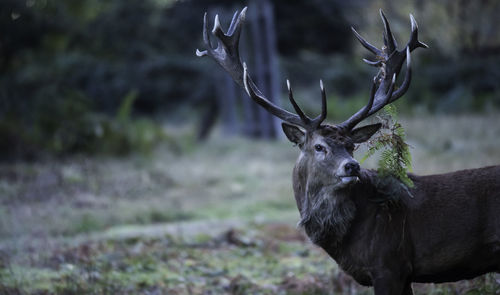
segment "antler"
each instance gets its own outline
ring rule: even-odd
[[[224,33],[220,24],[218,15],[215,16],[214,25],[212,33],[217,39],[217,47],[213,49],[207,29],[207,12],[204,16],[203,33],[203,39],[205,44],[206,50],[201,51],[197,49],[196,53],[198,57],[207,56],[212,58],[230,74],[234,81],[238,83],[254,101],[263,107],[273,115],[289,123],[303,127],[309,132],[318,128],[326,117],[326,96],[322,81],[320,84],[322,95],[322,114],[313,119],[306,116],[294,100],[289,81],[287,83],[289,94],[289,98],[297,114],[289,112],[275,105],[264,96],[252,80],[248,72],[246,64],[241,62],[239,51],[239,40],[241,33],[242,25],[245,19],[247,8],[246,6],[240,13],[236,11],[232,19],[229,29]]]
[[[428,46],[418,40],[418,27],[414,18],[410,13],[411,29],[410,39],[405,48],[401,50],[397,50],[397,43],[392,33],[388,22],[382,10],[379,11],[384,25],[384,34],[383,32],[384,46],[380,49],[375,47],[358,34],[354,28],[351,28],[356,37],[365,48],[376,55],[376,61],[372,61],[364,59],[363,60],[370,65],[380,67],[378,74],[374,77],[369,99],[368,104],[338,126],[350,130],[363,120],[375,113],[385,106],[393,102],[402,96],[408,90],[411,79],[411,61],[410,52],[419,47],[428,48]],[[406,72],[404,80],[400,87],[394,91],[396,78],[400,71],[403,63],[406,58]]]

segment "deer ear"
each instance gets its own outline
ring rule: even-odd
[[[302,144],[304,141],[305,137],[305,133],[295,126],[287,123],[282,123],[282,128],[287,138],[292,142],[298,145]]]
[[[354,143],[361,143],[366,141],[372,137],[380,128],[381,127],[381,123],[377,123],[375,124],[369,125],[358,128],[355,129],[351,131],[351,136],[350,136]]]

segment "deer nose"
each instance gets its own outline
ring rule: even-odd
[[[358,175],[360,170],[360,167],[358,163],[353,161],[345,164],[344,168],[347,175],[351,176]]]

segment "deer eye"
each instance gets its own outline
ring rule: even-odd
[[[320,152],[324,152],[325,150],[325,149],[322,145],[318,144],[317,143],[314,147],[315,151]]]

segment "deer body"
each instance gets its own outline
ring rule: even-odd
[[[500,271],[500,166],[489,167],[431,176],[410,176],[415,186],[409,189],[392,177],[379,177],[375,171],[362,169],[353,157],[355,145],[366,141],[381,128],[381,123],[356,127],[362,121],[402,96],[408,90],[411,79],[411,51],[426,45],[418,40],[418,27],[412,15],[410,39],[403,50],[398,50],[388,22],[381,10],[381,15],[384,26],[384,46],[379,49],[367,42],[353,29],[356,37],[366,49],[376,55],[376,61],[364,60],[369,64],[380,68],[372,83],[368,104],[339,125],[322,124],[326,116],[326,94],[321,81],[322,113],[315,118],[309,118],[295,102],[290,84],[287,80],[290,101],[297,114],[295,114],[276,106],[263,95],[252,81],[245,64],[241,62],[238,49],[239,38],[246,11],[246,7],[239,15],[236,11],[227,33],[223,31],[216,15],[212,33],[217,39],[217,47],[213,48],[208,34],[206,14],[204,20],[203,38],[207,50],[197,52],[197,56],[211,56],[246,91],[250,98],[270,112],[284,121],[282,125],[284,133],[300,150],[293,174],[293,188],[301,219],[299,223],[305,230],[311,241],[321,247],[349,274],[361,284],[374,286],[375,295],[389,295],[412,294],[411,282],[445,282],[471,278],[489,272]],[[396,78],[406,60],[406,75],[400,87],[395,87]]]
[[[459,171],[440,175],[422,176],[415,179],[415,199],[409,200],[408,209],[411,224],[408,228],[413,239],[415,281],[422,282],[435,282],[454,281],[462,279],[469,279],[487,272],[500,271],[500,166],[492,166],[483,168]]]
[[[317,230],[322,227],[313,221],[303,224],[307,234],[334,259],[348,273],[360,284],[370,286],[374,285],[376,290],[385,287],[391,289],[382,294],[402,294],[403,290],[412,290],[409,286],[410,282],[446,282],[472,278],[488,272],[500,271],[500,166],[489,167],[431,176],[410,176],[416,186],[410,190],[411,195],[402,191],[398,204],[388,205],[373,200],[381,200],[389,189],[379,185],[379,177],[375,171],[361,170],[359,174],[360,181],[344,190],[332,193],[329,197],[342,202],[352,202],[355,213],[348,213],[349,225],[345,233],[335,230],[336,226],[324,228],[321,235],[317,236]],[[296,166],[294,170],[294,193],[302,219],[311,212],[302,211],[307,205],[306,184],[307,180],[298,173],[302,169]]]

